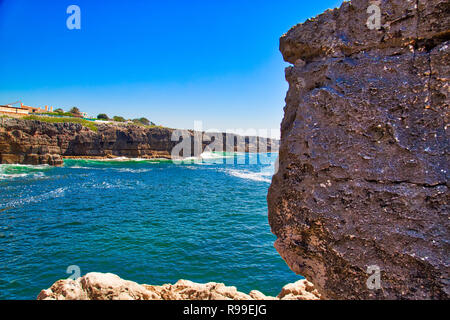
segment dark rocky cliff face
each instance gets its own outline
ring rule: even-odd
[[[449,151],[447,125],[448,121],[450,62],[450,2],[442,0],[400,0],[378,1],[382,17],[381,30],[370,30],[366,25],[368,17],[367,8],[376,1],[354,0],[291,29],[280,41],[280,48],[285,60],[294,65],[286,69],[286,78],[290,85],[286,100],[285,114],[281,127],[280,163],[268,195],[270,225],[277,237],[276,248],[294,272],[303,275],[315,285],[325,298],[340,299],[448,299],[450,294],[449,257],[448,157]],[[379,266],[381,273],[381,289],[369,289],[366,283],[370,275],[367,271],[368,266]]]
[[[64,156],[69,157],[109,157],[152,158],[171,158],[172,149],[182,140],[172,141],[173,129],[155,127],[149,128],[138,126],[97,125],[99,131],[95,132],[79,124],[73,123],[49,123],[33,120],[24,120],[8,118],[2,118],[0,122],[0,163],[7,164],[39,164],[62,165]],[[217,136],[222,145],[224,151],[241,151],[254,152],[267,150],[272,151],[277,151],[279,142],[275,140],[253,137],[243,137],[218,133],[204,134],[204,138],[201,144],[202,150],[195,150],[194,139],[194,132],[188,132],[191,141],[191,153],[184,155],[182,151],[180,156],[192,156],[199,155]]]
[[[0,163],[42,164],[61,165],[64,156],[106,157],[111,156],[142,157],[170,157],[170,150],[175,143],[170,141],[172,131],[168,129],[155,128],[147,129],[140,127],[121,127],[105,125],[100,125],[97,133],[75,123],[49,123],[31,120],[3,119],[0,128]]]

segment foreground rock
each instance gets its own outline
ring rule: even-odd
[[[214,283],[200,284],[185,280],[180,280],[175,285],[166,284],[161,286],[141,285],[131,281],[124,280],[116,275],[108,273],[90,273],[76,280],[67,279],[58,281],[46,290],[42,290],[37,299],[40,300],[275,300],[279,299],[284,300],[318,300],[320,296],[310,283],[305,280],[301,280],[295,283],[285,286],[278,297],[269,297],[256,290],[250,292],[248,295],[237,291],[236,287],[228,287],[220,283]]]
[[[276,248],[292,270],[310,280],[325,298],[346,299],[448,299],[450,294],[449,243],[450,238],[448,177],[449,139],[447,129],[449,105],[450,51],[450,6],[448,0],[388,1],[353,0],[291,29],[280,41],[280,48],[285,60],[294,64],[286,69],[286,78],[289,83],[284,118],[282,124],[279,171],[274,178],[268,196],[270,225],[277,237]],[[371,4],[378,4],[382,13],[381,30],[370,30],[365,26],[369,16],[367,10]],[[375,280],[366,272],[370,266],[380,269],[381,288],[377,289]]]
[[[133,125],[122,126],[107,124],[97,124],[98,131],[93,131],[77,123],[50,123],[34,120],[25,120],[10,118],[0,118],[0,164],[28,164],[35,165],[39,164],[62,165],[64,157],[96,159],[101,158],[125,157],[132,158],[171,158],[173,149],[180,141],[172,141],[174,129],[158,127],[145,127]],[[215,142],[212,151],[265,152],[278,151],[278,141],[256,137],[243,137],[231,134],[227,136],[222,133],[209,133],[204,135],[204,141],[199,142],[200,150],[195,150],[193,142],[189,154],[180,153],[180,156],[188,157],[198,155],[212,142]],[[194,131],[184,132],[193,141],[194,139]],[[196,138],[202,135],[195,135]]]

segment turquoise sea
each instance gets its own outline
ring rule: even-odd
[[[166,160],[119,159],[111,161],[83,160],[66,160],[63,167],[12,165],[0,165],[0,299],[35,299],[41,289],[50,287],[56,280],[69,277],[67,267],[74,265],[79,267],[82,275],[91,272],[112,272],[125,279],[148,284],[158,285],[184,279],[202,283],[220,281],[245,293],[255,288],[268,295],[277,295],[285,284],[301,279],[290,270],[273,247],[275,239],[268,224],[266,196],[273,172],[276,154],[208,154],[199,164],[191,160],[179,165]],[[264,165],[255,159],[265,156]]]

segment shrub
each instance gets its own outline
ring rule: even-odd
[[[74,108],[71,108],[69,112],[74,116],[77,117],[81,117],[81,113],[80,110],[76,107],[72,107]]]
[[[138,119],[132,119],[133,123],[140,125],[149,126],[154,126],[155,124],[147,119],[148,118],[143,117]]]
[[[147,118],[143,117],[139,119],[138,119],[142,124],[146,125],[150,125],[150,122]]]
[[[120,116],[114,116],[113,119],[113,121],[120,122],[125,122],[126,120],[126,119]]]
[[[97,119],[102,120],[109,120],[109,116],[108,118],[107,114],[102,113],[101,115],[100,113],[97,117]]]

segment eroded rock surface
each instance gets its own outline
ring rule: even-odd
[[[285,286],[278,297],[274,297],[266,296],[260,292],[255,290],[247,294],[241,293],[234,287],[228,287],[221,283],[214,283],[200,284],[185,280],[179,280],[175,285],[167,284],[161,286],[141,285],[131,281],[124,280],[116,275],[109,273],[88,273],[88,274],[76,280],[67,279],[57,281],[48,290],[42,290],[38,296],[38,300],[274,300],[278,299],[283,300],[316,300],[320,299],[320,295],[307,280],[299,280],[298,282]]]
[[[285,60],[294,64],[286,69],[286,78],[289,83],[284,118],[282,122],[279,171],[274,177],[268,196],[270,225],[277,238],[275,246],[292,270],[311,281],[324,298],[339,299],[448,299],[450,294],[448,188],[449,139],[447,129],[449,104],[450,50],[450,4],[449,0],[383,1],[353,0],[293,28],[280,39],[280,48]],[[369,30],[366,23],[369,16],[367,8],[376,3],[381,9],[381,30]],[[381,271],[381,289],[368,289],[368,266],[378,266]]]
[[[185,136],[176,141],[172,141],[174,129],[158,127],[146,127],[131,125],[123,126],[107,124],[97,124],[98,131],[93,131],[77,123],[50,123],[34,120],[26,120],[10,118],[0,118],[0,164],[39,164],[62,165],[63,157],[110,158],[117,157],[140,158],[171,158],[173,148],[184,139],[188,137],[192,140],[190,154],[184,155],[182,151],[179,156],[199,156],[208,145],[214,151],[262,152],[271,151],[277,151],[279,141],[275,140],[256,137],[243,137],[232,134],[227,135],[223,133],[196,133],[192,131],[184,132]],[[193,143],[196,138],[198,142],[197,146]]]

